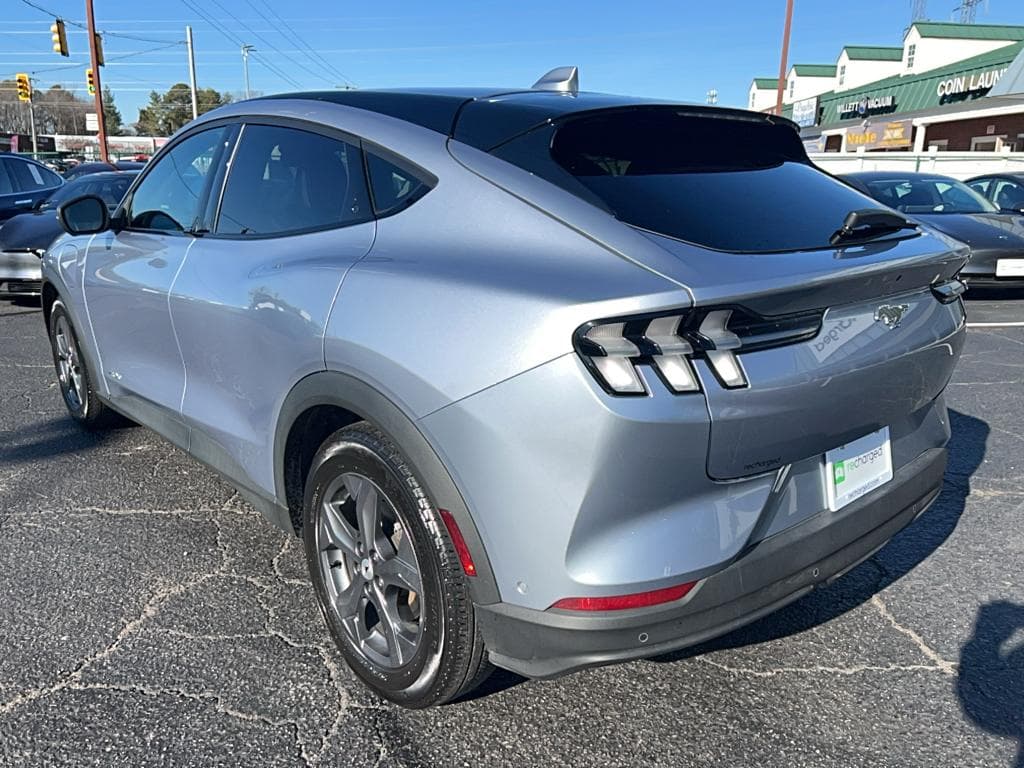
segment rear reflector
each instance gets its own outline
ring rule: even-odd
[[[475,577],[477,574],[476,568],[469,550],[464,538],[452,514],[447,510],[443,509],[439,509],[440,513],[461,563],[463,570],[467,576]]]
[[[646,607],[679,600],[691,591],[698,582],[691,582],[679,585],[652,591],[624,595],[600,597],[586,597],[564,598],[553,604],[550,609],[582,611],[605,611],[630,609]]]

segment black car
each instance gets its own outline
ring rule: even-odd
[[[850,173],[841,177],[847,183],[877,200],[971,246],[972,255],[961,275],[972,283],[991,282],[1024,281],[1024,216],[1001,209],[966,184],[953,178],[932,174],[886,171]]]
[[[0,229],[0,286],[6,294],[38,294],[40,287],[41,255],[63,231],[56,214],[57,208],[63,203],[84,195],[94,195],[104,200],[111,211],[116,207],[137,175],[137,171],[123,172],[106,172],[87,175],[63,185],[31,212],[19,214],[8,220]]]
[[[968,186],[984,196],[1000,209],[1017,213],[1024,213],[1024,173],[1003,173],[999,174],[988,174],[970,179],[965,182]]]
[[[134,161],[117,161],[110,163],[99,161],[101,162],[94,162],[80,163],[66,172],[64,176],[65,180],[70,181],[85,175],[103,172],[122,171],[138,171],[145,167],[146,163]]]
[[[29,211],[52,194],[64,181],[60,176],[34,160],[10,154],[0,154],[0,223],[21,212]]]

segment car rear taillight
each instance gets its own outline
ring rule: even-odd
[[[581,358],[604,389],[613,395],[645,395],[647,391],[639,367],[652,367],[671,392],[679,394],[699,392],[701,387],[692,360],[705,359],[721,386],[728,388],[742,388],[749,385],[739,355],[746,352],[800,342],[815,337],[820,330],[823,312],[817,311],[777,317],[762,317],[740,307],[726,307],[625,317],[591,322],[577,329],[573,344]]]
[[[554,603],[549,609],[579,611],[600,611],[623,610],[648,607],[682,599],[696,586],[697,582],[690,582],[661,589],[644,592],[611,596],[563,598]]]

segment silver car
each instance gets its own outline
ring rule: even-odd
[[[71,415],[89,429],[126,417],[149,427],[221,474],[274,523],[303,537],[311,578],[328,626],[349,666],[379,695],[413,708],[445,702],[472,690],[493,665],[539,678],[679,649],[751,622],[855,566],[925,510],[941,490],[949,428],[943,393],[965,341],[959,273],[966,247],[912,223],[810,165],[794,123],[764,114],[578,92],[558,74],[527,90],[333,91],[260,98],[216,109],[181,129],[143,172],[113,215],[94,197],[70,201],[59,212],[67,232],[45,255],[43,303],[61,390]]]

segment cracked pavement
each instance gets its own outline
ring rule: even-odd
[[[954,434],[945,490],[932,509],[856,570],[774,615],[696,649],[538,683],[497,672],[476,698],[440,708],[412,713],[381,702],[362,688],[334,649],[315,606],[299,541],[274,529],[206,469],[143,428],[89,436],[66,418],[55,383],[41,316],[33,307],[0,302],[0,736],[0,766],[425,766],[458,765],[871,766],[1024,766],[1024,538],[1024,327],[971,328],[965,354],[947,394]],[[968,316],[981,322],[1024,321],[1024,294],[972,297]]]

